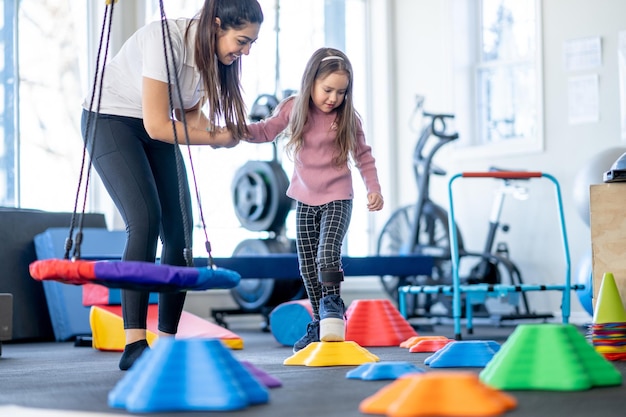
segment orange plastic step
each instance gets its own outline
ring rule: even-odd
[[[471,372],[451,371],[441,371],[418,374],[409,374],[398,379],[362,401],[359,406],[359,411],[369,414],[381,414],[390,417],[466,417],[477,416],[488,417],[501,415],[517,406],[517,401],[514,397],[483,384],[475,373]]]

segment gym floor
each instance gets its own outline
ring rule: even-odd
[[[133,414],[123,409],[108,407],[108,394],[126,374],[117,368],[120,353],[99,351],[88,347],[76,347],[73,342],[47,343],[4,343],[0,360],[0,414],[15,417],[34,417],[128,415]],[[345,374],[355,366],[314,367],[284,365],[283,361],[292,355],[291,348],[279,344],[271,333],[260,331],[259,320],[254,316],[229,319],[229,328],[244,340],[244,349],[231,351],[238,360],[247,361],[281,381],[282,386],[269,389],[269,402],[239,410],[220,412],[171,412],[159,414],[170,416],[274,416],[308,416],[345,417],[366,415],[358,410],[361,402],[392,382],[347,379]],[[514,417],[561,416],[595,416],[602,417],[623,415],[625,389],[623,385],[579,391],[512,391],[507,393],[516,398],[518,407],[501,415]],[[380,361],[401,361],[414,363],[428,372],[433,372],[423,361],[431,354],[423,353],[410,353],[407,349],[398,347],[369,347],[368,351],[379,357]],[[467,340],[493,340],[503,344],[516,326],[512,323],[498,326],[477,323],[474,335],[463,336]],[[434,335],[453,336],[453,327],[448,323],[430,322],[426,323],[413,323],[420,335]],[[626,375],[626,363],[612,362],[622,375]],[[479,373],[482,368],[462,368]]]

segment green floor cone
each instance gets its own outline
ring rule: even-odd
[[[626,322],[626,312],[615,281],[614,275],[608,271],[603,276],[599,290],[597,299],[594,310],[593,319],[593,324],[614,323],[621,323]]]
[[[589,389],[595,387],[621,385],[622,377],[612,364],[594,349],[575,326],[567,324],[528,324],[518,326],[480,374],[480,380],[492,387],[504,390],[531,390],[576,391]]]

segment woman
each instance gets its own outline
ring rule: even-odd
[[[246,114],[239,81],[241,55],[247,55],[258,36],[264,15],[257,0],[207,0],[195,18],[166,20],[166,39],[171,39],[172,47],[167,49],[169,69],[166,65],[161,21],[151,23],[141,28],[127,40],[116,55],[106,66],[98,114],[89,111],[92,104],[86,99],[83,105],[82,130],[95,168],[124,220],[128,237],[122,260],[155,262],[158,239],[162,241],[161,264],[187,266],[184,254],[186,233],[190,233],[191,199],[186,176],[183,186],[179,186],[176,164],[176,143],[217,147],[231,147],[247,135]],[[149,292],[122,289],[122,307],[126,344],[119,364],[120,370],[128,370],[147,347],[146,333]],[[185,292],[159,293],[159,337],[172,336],[176,334],[185,299]],[[184,203],[180,203],[179,195],[182,190]],[[220,121],[226,125],[226,129],[219,127]],[[170,107],[170,96],[174,104]]]

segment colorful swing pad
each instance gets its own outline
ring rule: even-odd
[[[137,261],[98,261],[55,259],[37,260],[30,264],[29,269],[31,276],[38,281],[53,280],[68,284],[81,285],[89,283],[98,284],[113,288],[137,289],[155,292],[183,290],[229,289],[238,285],[241,277],[238,273],[227,269],[220,268],[176,266]]]

